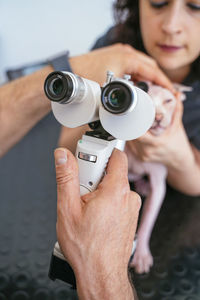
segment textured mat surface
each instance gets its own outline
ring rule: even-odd
[[[137,275],[131,270],[132,277],[137,289],[139,299],[164,300],[195,300],[200,299],[200,198],[188,197],[168,188],[167,195],[152,235],[151,244],[151,248],[154,259],[154,265],[149,274]]]
[[[48,277],[48,272],[50,259],[54,244],[56,240],[55,226],[56,222],[56,188],[53,155],[53,151],[56,147],[60,126],[51,113],[29,132],[29,134],[0,160],[0,300],[27,300],[31,299],[36,300],[66,300],[77,299],[75,292],[70,290],[67,285],[61,282],[52,282]]]
[[[53,151],[56,147],[60,129],[59,125],[51,114],[43,120],[17,145],[4,157],[0,161],[0,300],[73,300],[77,299],[76,293],[65,284],[61,282],[51,282],[47,276],[51,254],[56,238],[55,230],[56,216],[56,190],[53,155]],[[154,257],[154,266],[149,274],[138,276],[132,272],[132,276],[137,288],[139,299],[166,300],[196,300],[200,298],[200,199],[188,197],[179,194],[172,190],[168,190],[168,193],[152,236],[151,247]]]

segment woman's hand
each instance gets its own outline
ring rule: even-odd
[[[70,58],[70,63],[74,73],[86,78],[97,81],[101,85],[105,82],[106,78],[106,73],[108,70],[113,71],[116,77],[121,77],[125,74],[131,74],[133,80],[147,80],[159,85],[164,86],[174,92],[174,89],[171,82],[159,67],[154,59],[147,55],[135,49],[129,45],[117,43],[119,44],[116,44],[92,51],[86,54]]]
[[[147,162],[157,162],[162,163],[168,167],[175,167],[181,163],[181,162],[191,151],[187,136],[184,129],[182,122],[183,109],[183,105],[178,96],[177,98],[177,102],[171,125],[159,136],[155,136],[148,132],[143,136],[135,140],[128,142],[128,146],[135,155],[141,160]]]
[[[178,96],[176,107],[171,125],[165,131],[161,136],[154,136],[149,132],[139,139],[131,141],[127,143],[129,148],[134,154],[137,157],[142,161],[147,162],[155,162],[164,164],[168,169],[168,175],[167,179],[169,184],[183,193],[194,196],[200,195],[200,188],[199,184],[200,180],[200,151],[196,149],[193,145],[191,145],[186,134],[182,121],[183,106]]]

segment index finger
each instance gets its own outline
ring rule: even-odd
[[[150,144],[153,142],[151,141],[155,139],[155,136],[152,135],[150,131],[147,131],[145,134],[135,140],[141,142],[145,144]]]
[[[177,95],[176,100],[176,105],[175,110],[172,117],[171,126],[170,125],[169,130],[174,127],[172,126],[177,123],[179,124],[180,120],[182,120],[183,112],[183,104],[181,100],[180,101],[180,97],[181,96]]]
[[[137,79],[141,79],[153,82],[158,85],[160,85],[170,90],[171,92],[175,93],[175,90],[171,82],[167,76],[158,68],[160,67],[149,65],[142,61],[133,59],[133,64],[130,65],[130,71]]]
[[[125,153],[115,148],[109,160],[106,171],[106,174],[103,179],[100,185],[106,188],[106,186],[110,188],[110,187],[114,187],[118,190],[120,190],[125,187],[125,188],[129,187],[128,180],[128,166],[127,157]]]

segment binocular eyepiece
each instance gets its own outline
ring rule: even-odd
[[[45,81],[44,86],[44,90],[46,95],[50,100],[58,103],[63,104],[69,103],[73,101],[73,99],[79,99],[83,96],[84,92],[84,82],[82,78],[78,76],[71,73],[56,71],[58,72],[53,72],[48,75]]]
[[[63,125],[70,128],[73,128],[99,120],[100,120],[102,126],[109,134],[118,139],[125,140],[129,140],[134,139],[144,134],[152,125],[155,117],[155,109],[152,101],[149,95],[143,91],[144,87],[140,88],[136,86],[129,80],[130,76],[125,74],[123,78],[115,78],[112,72],[108,72],[106,82],[102,88],[100,86],[97,82],[83,78],[70,72],[61,72],[57,71],[49,74],[46,79],[44,85],[44,90],[47,97],[51,100],[52,110],[57,120]]]
[[[78,76],[68,72],[51,72],[45,80],[44,89],[47,97],[52,101],[62,104],[68,104],[74,101],[81,101],[81,100],[87,92],[87,82],[82,78]],[[104,108],[109,112],[115,114],[122,114],[127,112],[133,108],[136,98],[134,94],[134,90],[124,81],[117,80],[113,80],[108,83],[102,88],[101,93],[101,102]]]

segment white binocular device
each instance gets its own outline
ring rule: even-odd
[[[45,81],[44,88],[46,96],[52,101],[52,110],[57,120],[63,125],[70,128],[74,128],[88,123],[92,131],[87,131],[77,143],[76,156],[79,166],[80,196],[95,190],[106,171],[106,166],[114,148],[124,149],[125,141],[135,139],[143,135],[152,126],[155,116],[155,109],[152,101],[149,95],[142,89],[135,85],[130,81],[131,75],[126,75],[122,78],[115,78],[113,73],[108,70],[106,83],[102,87],[96,82],[81,77],[69,72],[61,72],[57,71],[49,74]],[[65,259],[60,250],[58,243],[56,243],[53,252],[49,274],[50,279],[60,279],[76,287],[75,277],[71,268]]]

